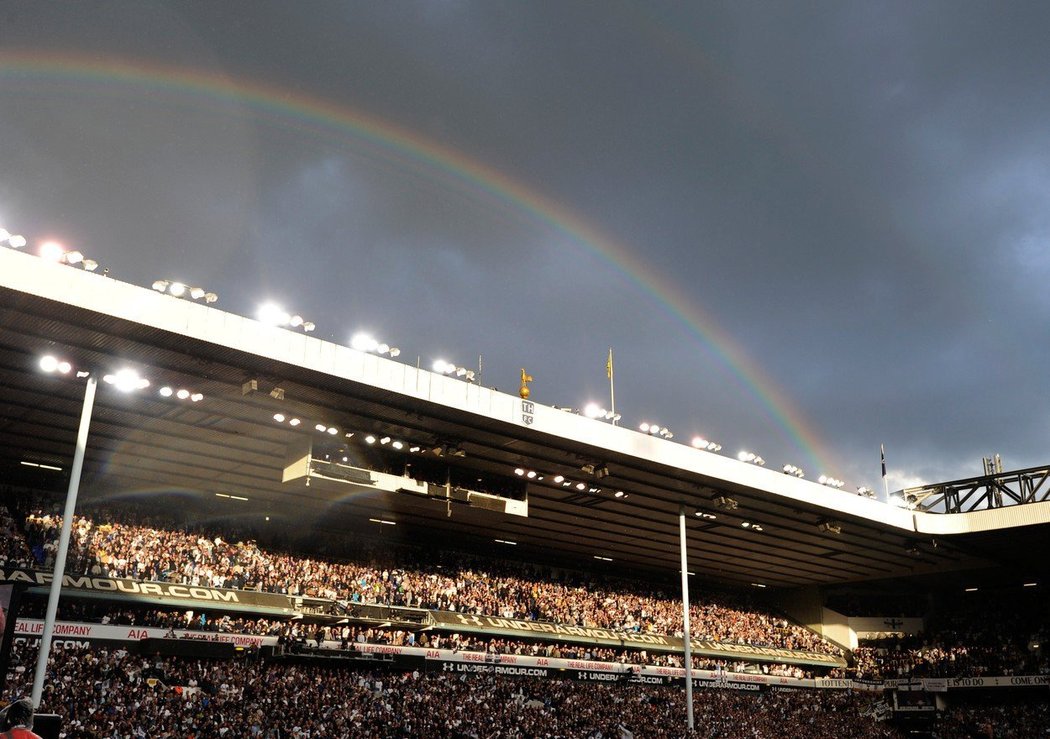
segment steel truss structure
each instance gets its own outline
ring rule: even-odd
[[[1050,500],[1050,486],[1046,483],[1050,475],[1050,465],[1016,471],[1004,472],[961,480],[905,489],[903,495],[909,506],[919,510],[937,513],[961,513]]]

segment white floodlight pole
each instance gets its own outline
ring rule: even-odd
[[[57,553],[50,587],[46,612],[34,677],[31,698],[35,709],[39,710],[42,697],[43,686],[52,640],[52,636],[62,584],[74,513],[85,454],[88,431],[92,414],[97,382],[95,375],[90,373],[87,379],[75,451],[71,471]]]
[[[682,583],[683,635],[685,670],[687,721],[687,726],[690,733],[694,728],[693,695],[693,676],[691,656],[691,638],[689,614],[689,600],[685,505],[681,504],[679,512],[680,552]]]

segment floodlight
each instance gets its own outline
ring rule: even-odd
[[[65,250],[60,243],[52,241],[48,241],[41,244],[39,254],[40,257],[47,260],[57,262],[62,260],[65,254]]]
[[[132,369],[124,368],[113,374],[108,374],[103,377],[104,381],[113,385],[122,392],[129,392],[146,388],[150,384],[148,380],[142,377]]]

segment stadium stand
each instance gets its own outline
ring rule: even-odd
[[[42,709],[63,715],[68,736],[535,736],[684,736],[681,677],[653,677],[660,668],[681,668],[681,654],[543,639],[524,639],[305,617],[274,618],[214,609],[186,610],[114,598],[63,601],[58,621],[74,625],[52,657],[53,680]],[[1001,686],[997,694],[941,690],[935,681],[914,696],[902,691],[924,679],[956,680],[1050,675],[1050,665],[1033,645],[1046,627],[1046,598],[1034,591],[1011,603],[1001,619],[987,619],[989,604],[1006,605],[994,595],[942,603],[921,635],[866,641],[847,654],[848,666],[832,669],[779,663],[770,658],[746,661],[694,657],[693,668],[706,673],[694,696],[697,736],[730,736],[745,724],[754,736],[915,736],[1045,736],[1047,701],[1025,692],[1032,684]],[[554,573],[540,567],[507,561],[479,563],[475,556],[447,554],[427,569],[412,561],[412,552],[358,550],[359,560],[323,558],[273,549],[237,536],[244,532],[192,529],[153,509],[151,526],[137,520],[144,512],[135,506],[101,506],[76,519],[69,572],[325,596],[352,602],[453,609],[534,619],[552,613],[585,625],[594,613],[611,612],[602,623],[640,632],[673,623],[674,601],[639,583],[587,573]],[[695,602],[691,610],[699,630],[735,642],[818,649],[819,637],[756,605],[728,597]],[[59,522],[37,498],[13,506],[0,517],[6,534],[2,566],[47,569]],[[498,668],[503,655],[582,664],[615,683],[588,682],[584,670],[575,670],[575,680],[530,678],[528,665],[497,672],[444,673],[451,661],[417,659],[422,651],[480,659],[472,668]],[[254,640],[246,650],[209,659],[141,654],[140,649],[192,633],[269,637],[273,648]],[[13,697],[28,690],[34,642],[23,637],[17,645],[6,692]],[[118,643],[79,638],[78,624],[120,625],[143,637]],[[42,618],[44,600],[31,595],[21,618],[31,623]],[[314,687],[292,700],[293,688],[307,680]],[[441,706],[476,707],[476,712],[442,712]],[[392,661],[379,667],[373,660],[386,651]],[[260,680],[272,697],[256,694]]]

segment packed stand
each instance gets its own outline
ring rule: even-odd
[[[293,737],[300,739],[360,737],[553,737],[589,739],[596,737],[680,737],[685,735],[684,689],[630,684],[611,685],[555,680],[410,672],[352,672],[341,668],[253,660],[223,661],[174,658],[146,658],[121,650],[56,650],[40,709],[62,715],[68,737],[125,738]],[[701,689],[694,692],[695,737],[737,737],[745,727],[750,738],[848,736],[858,739],[886,739],[899,736],[892,727],[861,714],[869,698],[844,691],[742,695],[730,691]],[[28,693],[34,649],[22,646],[16,652],[11,696]]]
[[[892,637],[867,641],[852,652],[855,662],[850,670],[835,673],[865,679],[878,679],[938,677],[970,677],[1050,674],[1050,660],[1037,645],[1042,644],[1050,617],[1046,596],[1038,591],[1023,592],[1020,596],[1014,591],[1003,589],[943,603],[927,620],[927,632],[916,636]]]
[[[526,640],[457,633],[421,632],[363,625],[307,623],[299,620],[276,620],[264,618],[247,618],[205,611],[169,611],[146,608],[123,608],[111,603],[63,600],[59,605],[58,621],[153,628],[276,637],[285,645],[301,644],[320,649],[325,644],[344,651],[365,645],[385,645],[495,654],[553,658],[637,665],[683,667],[682,654],[540,640]],[[693,669],[772,675],[797,678],[814,677],[813,673],[794,665],[709,659],[693,654]],[[29,598],[22,606],[19,617],[43,619],[46,603],[43,599]]]
[[[372,562],[342,562],[287,554],[262,548],[252,540],[233,542],[215,534],[149,526],[116,520],[116,516],[101,524],[79,515],[74,520],[66,572],[222,588],[252,589],[359,603],[371,603],[552,622],[625,632],[681,635],[680,602],[662,591],[638,592],[637,584],[575,573],[547,573],[516,563],[452,558],[444,565],[426,563],[414,566],[374,557]],[[694,638],[838,654],[842,651],[809,630],[781,618],[726,599],[692,604],[690,619]],[[49,567],[62,518],[43,512],[26,516],[25,532],[41,567]]]

